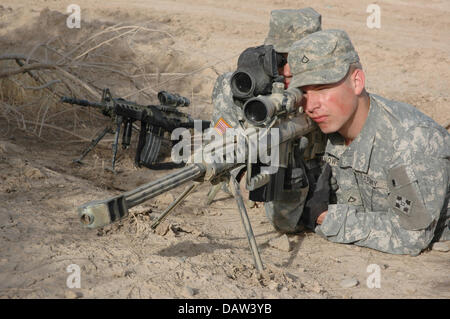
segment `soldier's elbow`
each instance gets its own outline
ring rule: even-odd
[[[429,247],[430,244],[433,236],[430,232],[423,230],[422,231],[418,231],[420,232],[419,236],[413,236],[416,238],[412,238],[403,241],[403,246],[404,254],[408,254],[412,256],[416,256]]]

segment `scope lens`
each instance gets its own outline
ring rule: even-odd
[[[245,118],[249,121],[258,124],[264,122],[267,116],[267,110],[263,102],[262,102],[258,100],[249,100],[245,105],[244,110]]]
[[[252,87],[252,80],[248,74],[244,72],[237,72],[233,77],[231,80],[232,87],[234,87],[240,94],[244,94],[246,95],[250,93],[251,93]]]

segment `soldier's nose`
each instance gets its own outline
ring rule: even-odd
[[[310,93],[308,93],[304,95],[305,101],[305,108],[304,106],[305,111],[309,113],[313,113],[316,109],[320,108],[320,104],[317,98],[316,98]]]

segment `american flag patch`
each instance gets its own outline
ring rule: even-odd
[[[219,134],[222,135],[223,135],[228,128],[231,128],[231,126],[221,117],[216,123],[214,127]]]

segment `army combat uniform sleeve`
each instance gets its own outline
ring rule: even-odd
[[[406,254],[417,255],[431,243],[439,218],[447,213],[449,182],[449,169],[450,147],[449,134],[443,129],[425,124],[404,130],[397,130],[387,127],[380,131],[380,126],[370,128],[354,141],[340,156],[330,156],[329,162],[340,187],[336,193],[338,200],[336,204],[329,205],[327,214],[322,225],[316,227],[316,232],[331,241],[339,243],[350,243],[394,254]],[[384,121],[384,125],[389,126],[389,121]]]

